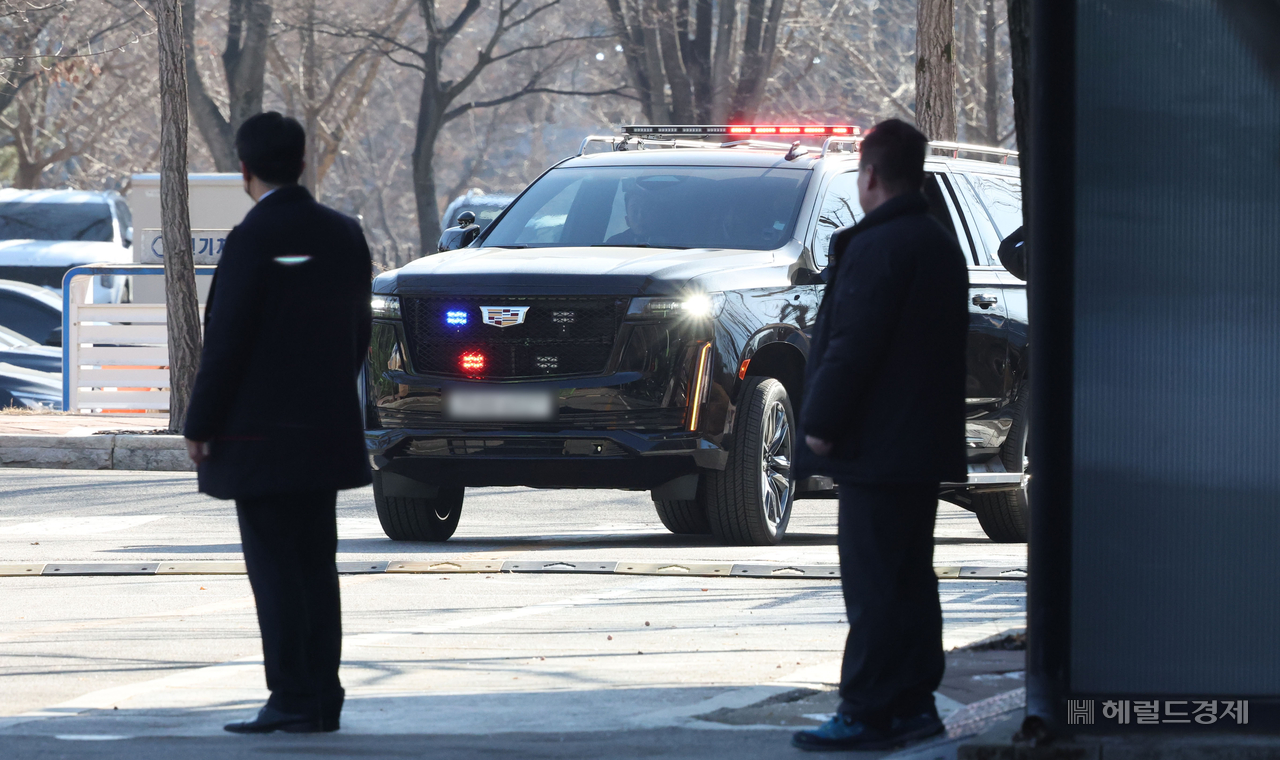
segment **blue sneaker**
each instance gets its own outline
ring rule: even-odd
[[[870,725],[863,721],[854,719],[849,716],[837,713],[827,722],[815,729],[796,732],[792,738],[792,746],[808,751],[858,750],[871,750],[886,749],[894,746],[897,740],[891,737],[887,731]]]
[[[946,729],[934,708],[927,712],[912,716],[893,719],[887,736],[895,743],[905,743],[931,737],[943,733]]]

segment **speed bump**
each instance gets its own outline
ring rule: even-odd
[[[167,562],[161,563],[156,570],[156,575],[241,575],[247,572],[245,563],[241,561],[187,561],[185,562]]]
[[[396,562],[389,562],[385,572],[390,573],[497,573],[502,571],[503,562],[492,560],[458,560],[454,561],[434,561],[424,562],[418,561]]]
[[[0,564],[0,576],[40,575],[45,567],[44,563],[36,564]]]
[[[660,575],[719,576],[730,576],[733,567],[733,563],[696,563],[674,562],[645,563],[639,562],[618,562],[614,572],[622,574]]]
[[[737,576],[766,577],[806,577],[839,578],[841,573],[838,565],[788,565],[766,564],[744,564],[732,565],[731,574]]]
[[[558,572],[581,573],[614,573],[618,562],[584,561],[522,561],[516,560],[504,562],[502,568],[502,572],[517,573],[554,573]]]
[[[158,563],[47,563],[42,571],[42,575],[57,575],[74,576],[97,575],[115,576],[134,575],[155,575]]]

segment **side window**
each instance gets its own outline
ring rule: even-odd
[[[997,252],[1001,238],[983,204],[979,201],[967,175],[952,175],[955,187],[963,205],[969,210],[968,219],[978,237],[979,265],[998,265]],[[983,251],[987,255],[983,261]]]
[[[968,178],[984,208],[992,220],[1001,239],[1006,238],[1023,224],[1021,192],[1019,178],[985,174],[970,174]]]
[[[863,216],[858,198],[857,181],[857,171],[837,175],[830,183],[826,191],[819,214],[813,248],[814,261],[820,269],[827,267],[830,238],[836,230],[853,224],[860,220]]]

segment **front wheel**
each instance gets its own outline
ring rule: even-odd
[[[457,529],[465,491],[464,487],[439,487],[436,497],[394,496],[385,496],[381,474],[375,471],[373,475],[373,487],[375,507],[381,526],[388,537],[397,541],[443,542],[449,539]]]
[[[779,381],[764,377],[749,377],[744,388],[727,464],[725,471],[711,471],[706,474],[707,517],[712,532],[725,543],[741,545],[772,545],[781,542],[788,524],[795,490],[791,467],[795,447],[793,410],[787,392]]]

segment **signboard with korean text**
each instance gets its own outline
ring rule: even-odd
[[[229,230],[223,229],[192,229],[192,249],[195,265],[216,265],[220,258]],[[147,228],[142,230],[136,255],[139,264],[162,264],[164,260],[163,240],[160,229]]]

